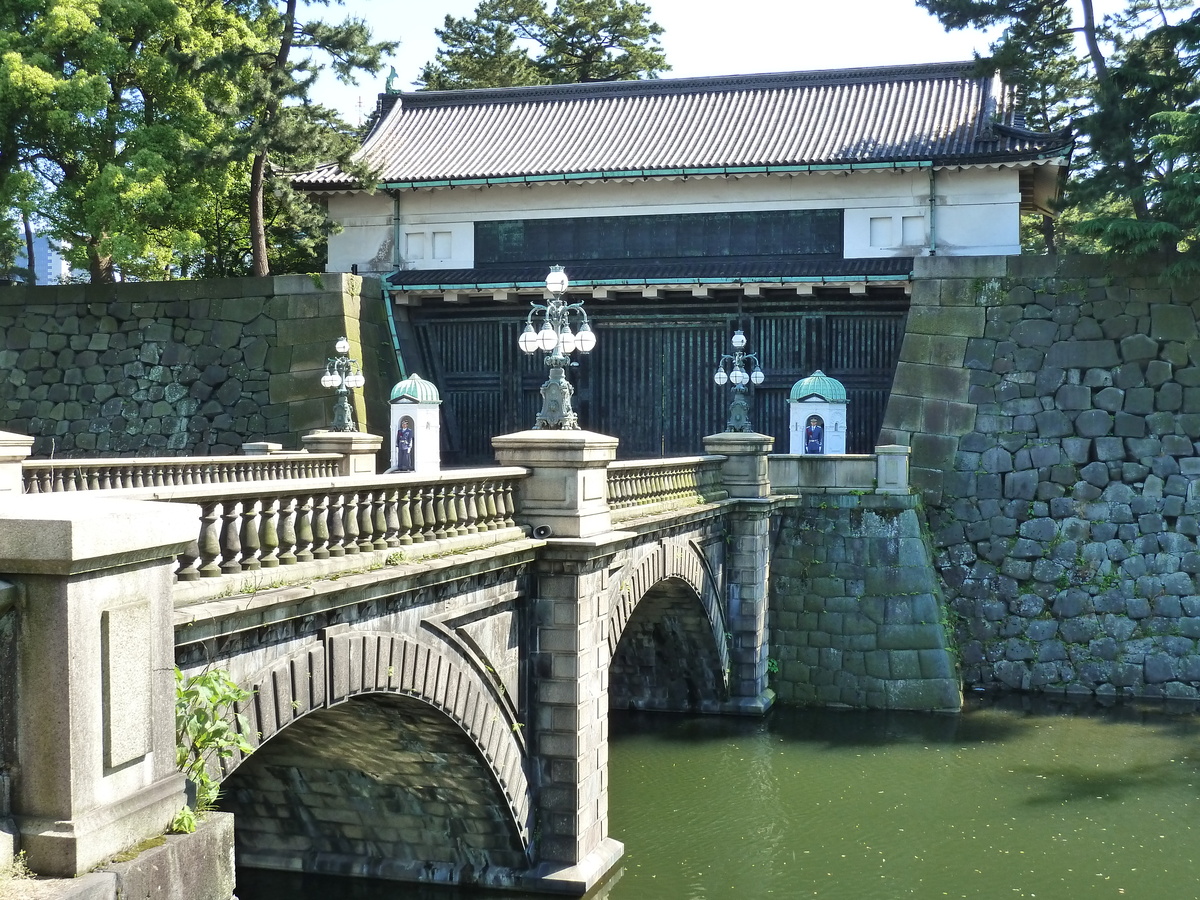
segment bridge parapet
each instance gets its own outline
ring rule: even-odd
[[[402,475],[296,479],[233,484],[168,487],[119,492],[122,498],[199,504],[196,542],[179,556],[176,578],[183,582],[276,569],[316,560],[335,559],[380,550],[401,550],[456,537],[491,533],[514,527],[515,485],[529,473],[523,468],[499,468],[453,470],[433,475]]]
[[[309,453],[302,452],[244,456],[178,457],[115,459],[26,460],[22,466],[23,492],[30,494],[246,483],[307,478],[328,478],[340,475],[343,457],[337,453]]]
[[[769,460],[769,478],[773,492],[779,494],[795,494],[856,491],[902,494],[909,493],[909,460],[910,448],[897,445],[877,445],[875,454],[803,455],[772,455]]]
[[[721,481],[723,457],[717,456],[612,462],[608,467],[607,480],[608,503],[614,525],[623,524],[638,518],[692,506],[720,501],[729,497]]]

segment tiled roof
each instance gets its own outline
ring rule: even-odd
[[[579,288],[612,284],[629,288],[658,284],[792,284],[802,282],[862,281],[873,277],[891,280],[907,280],[912,269],[912,257],[899,258],[810,260],[791,258],[726,261],[709,258],[683,262],[661,262],[650,260],[609,263],[572,262],[567,272],[572,285]],[[393,273],[386,281],[397,290],[462,291],[542,287],[548,266],[536,264],[480,267],[471,269],[404,270]]]
[[[995,77],[979,75],[973,62],[879,68],[381,95],[379,121],[358,152],[363,160],[382,171],[381,184],[416,186],[477,180],[548,180],[574,178],[664,176],[821,167],[910,163],[989,164],[1038,159],[1068,146],[1065,135],[1043,136],[1024,131],[1014,114],[1015,89]],[[295,176],[296,185],[311,189],[353,188],[355,180],[332,165]]]

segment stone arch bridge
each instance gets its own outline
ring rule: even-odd
[[[239,860],[248,866],[582,894],[604,877],[623,852],[607,830],[607,732],[610,707],[761,715],[774,699],[767,685],[767,613],[772,497],[766,469],[772,438],[730,433],[707,438],[705,457],[615,463],[616,440],[587,432],[523,432],[494,439],[500,467],[416,476],[329,476],[314,453],[289,463],[283,456],[241,474],[143,472],[130,487],[129,476],[72,470],[27,472],[24,496],[9,493],[5,517],[24,526],[0,528],[0,625],[0,657],[16,702],[4,707],[2,763],[22,846],[36,871],[73,875],[163,827],[181,803],[184,783],[174,766],[173,663],[187,676],[220,667],[250,695],[239,707],[254,753],[213,762],[224,788],[223,808],[234,813]],[[58,486],[47,496],[28,496],[40,486]]]

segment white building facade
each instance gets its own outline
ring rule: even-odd
[[[448,273],[447,279],[393,278],[399,293],[410,286],[483,287],[490,276],[532,259],[499,258],[482,231],[499,229],[504,241],[506,223],[536,220],[730,216],[731,227],[769,213],[825,213],[819,248],[798,241],[791,270],[724,246],[714,256],[745,260],[729,281],[842,278],[890,275],[904,268],[875,262],[927,255],[1003,255],[1019,253],[1019,213],[1052,208],[1070,147],[1067,137],[1024,132],[1015,113],[1015,91],[996,77],[980,77],[972,62],[838,71],[383,95],[379,122],[364,143],[360,156],[382,169],[381,190],[369,195],[336,169],[316,170],[296,182],[326,197],[330,214],[344,229],[330,239],[328,270],[388,275],[398,272]],[[599,248],[593,260],[664,260],[653,248]],[[573,284],[604,282],[580,268],[590,259],[561,259],[575,269]],[[811,220],[796,214],[782,226],[804,233]],[[784,257],[777,246],[756,256]],[[678,284],[695,280],[679,269]]]

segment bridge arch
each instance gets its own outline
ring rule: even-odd
[[[697,541],[679,536],[637,547],[630,560],[613,579],[605,635],[609,653],[609,694],[612,707],[712,711],[729,696],[729,649],[725,616],[716,569]]]
[[[239,829],[264,807],[263,792],[287,792],[289,784],[300,790],[309,776],[320,783],[316,793],[375,791],[374,804],[395,813],[396,823],[359,835],[360,826],[341,821],[354,814],[333,801],[315,807],[291,797],[275,810],[294,822],[286,843],[311,846],[323,809],[330,818],[320,852],[296,854],[310,871],[344,872],[409,880],[439,880],[507,887],[528,862],[532,833],[532,801],[527,772],[528,749],[510,690],[471,647],[449,640],[451,632],[429,622],[417,636],[334,627],[321,632],[320,637],[238,681],[252,696],[238,707],[249,723],[248,741],[262,751],[248,756],[235,755],[223,763],[222,781],[231,789],[224,805],[238,814]],[[239,852],[254,865],[281,867],[270,860],[293,851],[267,840],[267,851],[246,853],[239,836]],[[425,838],[439,830],[449,840],[434,848]],[[305,775],[305,753],[321,775]],[[251,789],[246,783],[251,777],[275,788]],[[334,754],[313,747],[332,744]],[[442,762],[451,767],[449,780],[441,768]],[[244,765],[247,778],[234,775]]]

